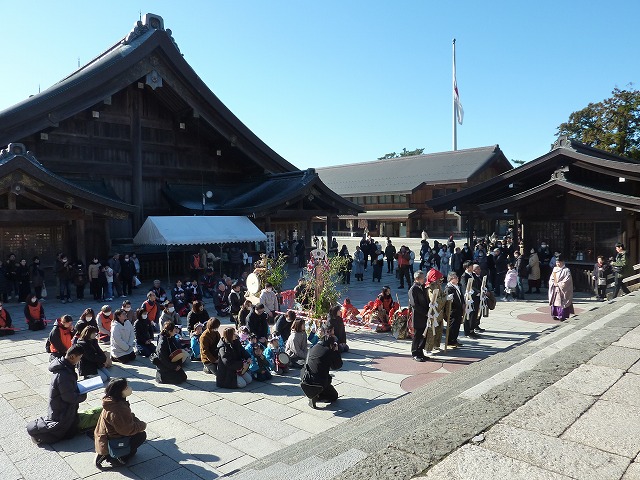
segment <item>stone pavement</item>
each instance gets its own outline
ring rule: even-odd
[[[437,379],[438,385],[456,378],[465,371],[479,366],[490,360],[478,361],[531,340],[557,325],[542,312],[544,301],[540,298],[525,302],[499,303],[493,314],[482,322],[488,333],[478,340],[461,339],[465,346],[437,357],[435,361],[418,364],[409,359],[409,341],[395,341],[390,335],[351,330],[349,334],[350,352],[344,356],[345,368],[335,373],[335,385],[341,396],[336,404],[312,411],[299,390],[297,373],[276,377],[269,383],[253,383],[243,390],[221,390],[216,387],[214,378],[201,372],[198,363],[188,366],[188,382],[180,386],[159,385],[154,382],[154,370],[148,359],[140,358],[131,364],[112,367],[112,375],[129,377],[134,391],[131,401],[134,412],[148,424],[149,441],[143,445],[129,467],[116,472],[100,473],[93,465],[93,441],[85,436],[39,448],[31,442],[25,430],[26,421],[45,414],[49,386],[48,354],[44,353],[44,339],[48,331],[36,332],[22,331],[13,336],[0,339],[0,413],[6,428],[0,429],[0,479],[41,478],[43,465],[52,479],[95,478],[214,478],[239,471],[262,474],[267,465],[283,461],[290,467],[297,465],[298,474],[287,478],[320,478],[316,474],[334,476],[369,455],[358,447],[363,434],[369,448],[384,448],[393,436],[375,435],[376,429],[389,421],[381,410],[416,396],[405,393]],[[51,299],[44,305],[50,319],[70,312],[76,319],[86,306],[99,308],[100,304],[89,300],[63,305]],[[380,285],[368,281],[352,284],[348,293],[358,307],[379,292]],[[17,326],[24,326],[21,305],[6,304]],[[100,405],[101,391],[91,393],[81,409]],[[142,302],[146,289],[136,290],[131,300],[135,307]],[[348,441],[338,450],[328,448],[342,433]],[[384,274],[382,284],[388,283],[396,293],[393,275]],[[586,310],[594,305],[586,300],[579,302],[579,308]],[[406,304],[406,288],[400,295],[401,303]],[[404,418],[412,418],[412,414],[405,412]],[[110,302],[115,309],[120,302]],[[276,473],[272,478],[285,478]],[[394,427],[397,434],[404,431]]]

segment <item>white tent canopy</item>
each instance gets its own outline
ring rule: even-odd
[[[183,245],[198,245],[261,241],[266,241],[266,235],[261,231],[245,216],[149,216],[134,238],[134,244],[143,245],[164,245],[168,246]]]

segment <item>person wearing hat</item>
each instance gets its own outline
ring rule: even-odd
[[[563,320],[567,319],[569,315],[574,313],[573,301],[573,285],[571,273],[568,267],[566,267],[562,253],[556,256],[556,264],[552,271],[549,281],[549,304],[551,307],[551,314],[554,319]]]
[[[381,281],[382,269],[384,262],[384,256],[380,248],[376,248],[375,252],[372,256],[373,274],[373,281],[378,280],[379,283]]]
[[[231,284],[231,291],[228,297],[230,309],[231,320],[236,324],[236,328],[239,328],[238,316],[243,304],[245,300],[245,295],[242,289],[242,285],[240,281],[236,280]]]
[[[426,289],[425,293],[430,304],[430,309],[435,308],[435,311],[429,312],[427,316],[426,337],[426,356],[428,357],[439,351],[442,337],[444,320],[444,308],[446,304],[446,298],[442,289],[442,283],[443,275],[439,270],[432,268],[428,273],[426,279]],[[431,300],[436,291],[438,296],[434,306],[431,305]]]
[[[184,382],[188,378],[182,367],[182,360],[181,355],[185,355],[184,350],[180,350],[180,353],[175,354],[176,349],[172,348],[172,342],[171,340],[174,335],[175,326],[173,322],[168,321],[163,324],[163,328],[159,337],[157,351],[157,360],[155,361],[156,369],[156,382],[163,384],[179,384]]]

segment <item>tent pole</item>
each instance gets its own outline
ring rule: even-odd
[[[167,288],[170,288],[170,264],[169,253],[170,249],[169,245],[166,245],[167,266]]]
[[[223,254],[222,246],[222,242],[220,245],[220,253],[219,270],[219,274],[221,278],[222,276],[222,252]]]

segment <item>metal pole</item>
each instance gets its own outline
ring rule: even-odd
[[[456,106],[455,96],[456,80],[455,45],[456,40],[454,37],[453,42],[453,56],[452,79],[452,129],[452,150],[455,151],[457,150],[457,129]]]

